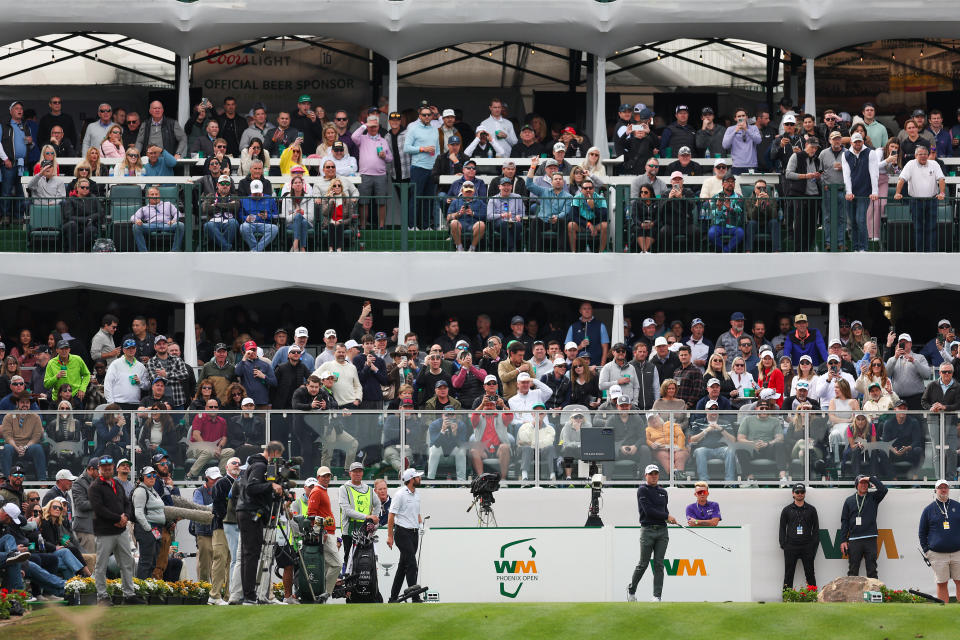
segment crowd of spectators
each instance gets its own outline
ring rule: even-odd
[[[390,113],[385,100],[354,115],[345,110],[329,111],[302,94],[291,110],[280,110],[271,121],[265,104],[254,104],[245,114],[232,96],[216,107],[207,100],[193,108],[184,127],[166,114],[161,101],[152,101],[144,114],[101,103],[97,121],[77,124],[57,95],[49,99],[49,113],[40,116],[17,101],[11,103],[0,146],[3,197],[22,195],[19,175],[34,175],[27,188],[34,200],[63,201],[64,249],[88,248],[107,218],[105,208],[88,202],[108,195],[109,176],[173,176],[179,158],[196,157],[197,223],[211,243],[225,251],[245,244],[251,252],[267,249],[282,229],[289,231],[291,252],[323,245],[333,252],[348,247],[353,230],[387,228],[387,206],[403,182],[415,187],[402,221],[411,230],[444,229],[458,250],[609,250],[610,199],[613,174],[633,176],[623,226],[626,251],[780,251],[785,236],[794,250],[866,250],[880,241],[888,203],[907,197],[916,251],[944,250],[948,239],[938,237],[938,202],[947,198],[944,159],[960,154],[960,123],[949,129],[942,111],[917,109],[904,118],[883,118],[874,104],[867,101],[857,115],[826,109],[822,114],[796,113],[789,98],[779,101],[778,113],[737,107],[730,118],[704,106],[698,115],[682,104],[666,117],[641,103],[621,105],[607,140],[594,141],[570,124],[549,125],[534,112],[518,120],[500,98],[489,101],[489,116],[476,126],[463,121],[462,111],[422,102],[417,108]],[[181,249],[183,207],[147,192],[148,203],[133,215],[136,250],[145,251],[145,233],[172,235],[171,249]],[[0,224],[19,223],[27,209],[11,199],[1,201]],[[73,155],[84,159],[73,167],[73,181],[63,182],[57,158]],[[609,145],[623,163],[604,165],[598,145]],[[501,167],[475,164],[482,158],[503,158]],[[315,170],[304,161],[308,158],[320,159]],[[536,158],[525,177],[520,169]],[[323,239],[311,246],[310,233]]]
[[[734,311],[725,330],[708,332],[702,319],[667,323],[662,310],[643,320],[637,335],[627,319],[623,341],[612,344],[609,328],[595,316],[592,304],[584,301],[575,320],[541,327],[535,319],[512,316],[507,333],[496,332],[486,314],[477,316],[473,330],[450,315],[433,341],[375,329],[371,304],[365,303],[348,334],[327,327],[319,344],[311,345],[309,327],[281,328],[259,344],[247,333],[213,344],[197,329],[199,368],[184,363],[180,345],[159,333],[154,320],[137,316],[123,337],[117,317],[108,313],[88,345],[59,323],[52,347],[35,344],[31,330],[21,330],[9,352],[0,342],[0,410],[5,411],[0,428],[5,445],[0,452],[0,474],[19,467],[40,481],[59,468],[79,470],[88,455],[143,459],[162,454],[189,480],[197,480],[212,464],[225,474],[228,459],[257,453],[267,437],[290,443],[308,466],[346,467],[356,461],[397,474],[410,464],[427,469],[428,480],[446,475],[462,482],[490,467],[507,479],[531,482],[536,457],[544,479],[561,482],[578,474],[580,431],[585,425],[614,427],[619,477],[632,477],[652,459],[680,475],[709,479],[709,460],[723,459],[725,482],[754,475],[756,457],[771,462],[758,475],[787,482],[806,458],[821,477],[855,474],[862,469],[888,477],[916,477],[923,464],[939,464],[926,450],[927,439],[938,445],[943,416],[948,478],[956,475],[958,387],[951,377],[960,342],[949,320],[941,319],[934,338],[916,344],[906,332],[871,338],[860,321],[841,319],[839,336],[828,342],[803,313],[777,318],[777,333],[767,332],[765,320]],[[897,409],[926,410],[927,416],[900,414]]]

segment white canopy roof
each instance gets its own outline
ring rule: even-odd
[[[807,57],[815,57],[841,47],[887,38],[951,38],[960,32],[960,17],[955,0],[863,0],[849,4],[834,0],[767,0],[761,5],[750,0],[659,2],[648,0],[617,0],[606,4],[590,0],[483,0],[479,3],[457,0],[354,0],[350,2],[306,0],[282,7],[262,0],[200,0],[191,4],[170,0],[128,0],[121,4],[104,0],[91,0],[81,6],[67,0],[47,0],[37,3],[8,3],[0,29],[0,44],[48,34],[82,30],[123,34],[186,55],[224,42],[295,33],[324,36],[350,41],[394,59],[435,47],[481,40],[536,42],[583,50],[603,57],[636,44],[681,38],[732,37],[770,44]]]

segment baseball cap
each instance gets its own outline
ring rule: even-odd
[[[167,379],[163,377],[156,377],[152,379],[152,384],[157,384],[155,383],[162,382],[163,384],[167,384]]]
[[[765,388],[760,391],[759,398],[762,400],[775,400],[781,398],[780,394],[773,389]]]
[[[298,99],[298,103],[308,103],[312,102],[310,95],[306,94],[301,94]]]
[[[164,460],[168,459],[166,454],[162,453],[157,453],[152,456],[151,462],[155,465]],[[88,464],[88,467],[95,466],[94,461],[97,459],[91,459],[90,464]]]
[[[926,115],[923,109],[918,108],[912,112],[912,117],[922,116]]]
[[[707,106],[702,108],[701,113],[703,115],[713,115],[714,111],[711,107]]]
[[[221,175],[217,180],[218,184],[228,184],[232,183],[232,181],[230,177],[225,175]]]
[[[624,395],[622,395],[617,398],[617,405],[619,406],[632,404],[632,403],[629,397]]]
[[[525,130],[535,131],[531,124],[528,123],[521,126],[520,129],[521,132]]]
[[[558,142],[553,145],[553,152],[564,151],[566,150],[566,144],[565,146],[562,142]]]
[[[66,469],[62,469],[57,472],[55,477],[57,481],[62,480],[67,480],[74,481],[78,478],[72,474],[70,470]]]
[[[316,478],[312,477],[308,477],[304,482],[303,484],[304,488],[305,488],[318,485],[317,484],[317,482]]]
[[[2,509],[11,519],[16,520],[20,517],[21,513],[19,506],[12,502],[9,502],[3,505]]]
[[[655,339],[654,343],[654,347],[664,346],[668,346],[668,343],[665,337],[661,336]]]
[[[687,146],[682,146],[678,151],[678,155],[691,155],[691,149]]]
[[[531,378],[530,374],[526,372],[522,372],[516,377],[517,382],[524,381],[529,381],[532,379]]]
[[[850,324],[850,326],[851,328],[856,325],[863,326],[863,324],[861,321],[857,320],[853,320]]]
[[[858,132],[854,133],[851,137],[851,142],[859,141],[863,141],[863,135]]]
[[[642,108],[638,113],[641,119],[647,119],[651,118],[655,116],[655,112],[648,108]],[[636,108],[635,111],[636,113]]]
[[[784,116],[782,120],[782,124],[796,124],[796,118],[793,114],[788,114]]]
[[[462,143],[462,141],[460,137],[455,135],[451,135],[447,140],[447,144],[458,144]]]
[[[827,359],[827,362],[840,362],[840,358],[838,355],[834,354],[830,354]]]
[[[829,136],[829,140],[832,140],[836,138],[842,138],[842,134],[838,131],[832,131]]]
[[[388,116],[388,119],[402,119],[402,114],[398,112],[390,112]]]
[[[717,168],[721,167],[725,168],[728,166],[727,162],[722,158],[718,158],[715,160],[714,167]]]
[[[345,150],[345,146],[343,142],[338,140],[331,146],[332,150]]]
[[[57,342],[57,349],[68,348],[70,348],[70,342],[64,339],[62,339]]]
[[[684,178],[684,174],[680,171],[675,171],[670,174],[670,179],[673,180],[678,178],[682,180]]]
[[[874,387],[878,388],[882,388],[881,387],[880,383],[876,381],[873,381],[868,384],[868,391]]]
[[[262,181],[258,180],[252,180],[249,187],[251,193],[263,193],[264,187]]]
[[[627,111],[631,111],[634,107],[628,103],[624,103],[619,106],[619,107],[618,111],[622,112]]]
[[[481,133],[488,133],[486,129],[486,127],[481,124],[476,127],[475,132],[475,133],[479,135]]]
[[[463,167],[465,168],[470,167],[476,169],[477,165],[475,161],[471,159],[463,163]]]
[[[806,488],[804,484],[802,483],[795,483],[791,488],[792,493],[793,492],[804,493],[806,492]]]
[[[842,347],[842,341],[838,338],[834,338],[829,341],[828,347],[831,347],[835,345],[841,345]]]
[[[564,349],[565,351],[571,349],[577,349],[579,348],[578,344],[572,341],[565,343]]]
[[[675,113],[679,113],[681,111],[689,111],[689,108],[685,105],[678,105],[675,110]]]
[[[363,470],[364,468],[363,464],[360,462],[354,461],[349,467],[349,471],[351,472],[355,470]]]
[[[563,357],[557,356],[553,361],[553,366],[566,366],[566,361]],[[489,376],[487,377],[491,377],[493,376]]]
[[[156,471],[153,467],[148,465],[148,466],[143,467],[140,471],[141,476],[145,476],[148,474],[152,473],[156,473]]]
[[[449,386],[446,380],[440,379],[435,382],[435,389],[438,388],[443,387],[447,387]],[[519,377],[518,375],[518,379],[519,381]]]
[[[43,160],[40,164],[41,168],[46,168],[51,167],[54,165],[53,161],[49,160]]]
[[[127,348],[136,347],[137,345],[136,341],[132,339],[127,339],[122,343],[122,347],[125,349]]]
[[[414,468],[411,467],[404,470],[402,477],[402,482],[406,483],[414,478],[423,476],[423,471],[418,471]]]
[[[651,318],[645,318],[642,323],[642,327],[645,328],[649,326],[655,326],[656,322]]]
[[[499,181],[498,180],[498,184],[502,185],[505,184],[512,184],[512,180],[510,178],[506,177],[501,177]]]
[[[949,487],[949,483],[947,480],[943,479],[939,479],[935,484],[935,488],[937,488],[942,485],[945,485]]]
[[[295,328],[294,336],[295,338],[300,337],[307,337],[309,336],[307,328],[302,326]]]
[[[942,319],[938,321],[938,328],[945,327],[951,327],[952,323],[947,319]]]
[[[154,344],[158,344],[160,342],[167,342],[167,337],[161,334],[156,336],[154,342]]]
[[[255,341],[251,340],[247,341],[243,344],[243,349],[244,351],[255,350],[257,349],[257,345]]]
[[[738,311],[731,314],[730,319],[732,321],[744,320],[745,318],[744,314]]]
[[[288,346],[288,353],[294,353],[292,352],[302,353],[302,349],[299,345],[295,344]]]
[[[771,349],[765,347],[765,348],[761,349],[760,353],[759,354],[759,358],[762,359],[767,356],[773,357],[773,353]]]
[[[320,466],[317,470],[316,476],[319,478],[325,475],[332,475],[331,469],[327,466]]]
[[[859,484],[860,482],[865,480],[869,482],[869,476],[868,476],[864,474],[860,474],[856,477],[855,482],[855,486]]]
[[[297,164],[293,164],[289,170],[291,174],[300,173],[307,173],[306,169],[303,165]]]
[[[333,329],[327,329],[324,333],[323,338],[324,336],[324,339],[331,337],[337,337],[337,332]]]
[[[657,464],[650,464],[645,467],[644,474],[657,473],[659,474],[659,468]]]
[[[550,158],[545,161],[543,165],[544,167],[559,166],[559,164],[555,159],[551,158]]]
[[[222,343],[217,343],[215,347],[215,351],[225,351],[227,350],[227,346],[226,344],[221,342]],[[132,341],[127,341],[130,342],[134,342]]]
[[[125,464],[133,466],[129,459],[125,458],[120,458],[116,463],[117,468],[121,465]]]
[[[492,374],[488,374],[483,380],[483,384],[487,384],[492,382],[494,383],[498,382],[498,380],[496,376]]]
[[[524,319],[521,315],[516,315],[511,318],[510,324],[524,323]]]
[[[809,354],[805,354],[800,357],[799,362],[801,363],[806,362],[812,364],[812,358]]]
[[[574,135],[576,134],[575,128],[571,126],[567,126],[561,131],[564,133],[568,133]]]
[[[330,378],[335,378],[337,377],[334,371],[332,370],[328,370],[326,372],[322,372],[319,374],[322,381],[323,380]]]
[[[344,345],[346,349],[357,348],[361,347],[360,346],[360,345],[356,340],[350,339]]]
[[[475,186],[473,182],[474,181],[466,180],[461,184],[461,190],[466,189],[468,188],[473,189]]]
[[[709,379],[706,386],[709,387],[715,385],[721,385],[720,380],[714,377]]]
[[[912,342],[912,339],[909,333],[902,333],[898,336],[898,340],[904,340],[902,341]]]
[[[255,405],[255,403],[253,399],[249,397],[246,397],[242,399],[241,403],[241,407],[248,405]]]
[[[98,466],[113,465],[113,458],[105,455],[98,459]]]
[[[714,400],[709,400],[705,405],[705,409],[718,408],[719,408],[719,404],[718,402]]]
[[[691,328],[699,324],[700,325],[704,325],[704,321],[700,318],[694,318],[691,323]]]
[[[809,390],[810,385],[808,381],[804,380],[798,380],[797,383],[797,388],[798,390],[802,388]]]
[[[206,478],[211,479],[217,479],[223,477],[218,467],[214,466],[207,469],[204,474]]]
[[[807,318],[806,314],[800,313],[801,314],[796,314],[794,318],[794,323],[804,322],[808,322],[808,318]]]
[[[455,116],[455,113],[453,109],[447,108],[446,110],[445,108],[441,114],[441,117]]]
[[[374,341],[386,340],[388,335],[384,332],[377,332],[374,336]]]

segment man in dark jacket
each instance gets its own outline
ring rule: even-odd
[[[894,415],[886,419],[882,426],[882,441],[891,443],[891,447],[888,453],[888,460],[891,468],[895,462],[905,461],[911,463],[911,470],[918,468],[924,458],[924,432],[916,416],[907,415],[908,404],[902,399],[894,406]],[[888,477],[892,477],[892,473],[888,473]]]
[[[664,567],[663,562],[669,539],[666,523],[677,524],[676,519],[668,512],[668,493],[658,485],[659,469],[656,464],[649,464],[645,469],[646,483],[639,486],[637,493],[637,498],[640,523],[642,527],[641,536],[641,559],[634,570],[631,582],[628,587],[628,601],[636,601],[636,588],[653,557],[654,582],[653,587],[653,601],[660,602],[664,577]]]
[[[91,193],[91,185],[89,179],[81,178],[76,181],[75,192],[70,194],[69,198],[62,203],[62,211],[64,223],[62,229],[64,248],[67,252],[76,252],[78,245],[82,251],[89,252],[92,247],[94,238],[99,234],[101,226],[105,221],[103,211],[100,200]]]
[[[877,544],[878,530],[876,521],[879,504],[885,496],[888,490],[876,476],[859,475],[856,479],[856,493],[846,499],[842,508],[840,537],[841,541],[841,552],[849,556],[848,576],[858,576],[861,560],[865,560],[867,577],[877,578]],[[871,485],[876,488],[875,492],[867,493]]]
[[[255,454],[248,459],[248,467],[243,476],[243,485],[236,507],[239,530],[241,535],[240,568],[244,605],[254,605],[259,604],[257,593],[257,567],[262,547],[264,523],[268,519],[264,517],[269,511],[273,500],[282,494],[282,486],[266,479],[267,465],[271,460],[282,457],[284,450],[283,444],[272,440],[267,446],[263,454]]]
[[[934,572],[938,592],[936,596],[944,602],[949,602],[949,579],[953,579],[956,585],[960,588],[960,575],[957,568],[957,557],[960,550],[960,503],[949,498],[950,485],[946,480],[940,479],[935,486],[935,500],[923,510],[919,525],[919,537],[921,549]]]
[[[799,558],[802,562],[806,584],[816,586],[814,562],[819,540],[819,525],[818,514],[815,507],[805,502],[805,484],[797,483],[792,488],[793,502],[781,510],[779,529],[779,544],[784,553],[785,570],[783,589],[793,588],[796,563]]]
[[[315,454],[317,440],[329,430],[338,427],[342,433],[342,427],[339,420],[333,425],[334,420],[328,415],[319,414],[317,415],[296,415],[293,434],[300,443],[300,454],[304,459],[303,467],[312,470],[316,467]],[[310,375],[304,385],[294,391],[291,401],[291,407],[297,411],[324,412],[334,411],[339,407],[331,391],[324,386],[320,378],[316,375]],[[327,376],[332,378],[332,373],[328,371]],[[331,452],[326,457],[333,457]]]
[[[99,477],[92,482],[89,491],[89,498],[93,513],[93,527],[96,540],[96,550],[97,560],[94,572],[98,603],[103,606],[110,606],[111,602],[106,589],[106,571],[110,556],[114,556],[121,572],[122,586],[125,602],[129,604],[144,604],[143,600],[135,594],[133,579],[134,561],[131,551],[131,542],[127,532],[127,523],[134,518],[132,504],[124,489],[114,477],[114,466],[112,457],[103,456],[99,461]]]
[[[954,369],[952,364],[944,362],[939,365],[939,378],[932,383],[927,385],[921,398],[921,405],[923,409],[932,412],[927,417],[934,446],[940,445],[940,418],[937,414],[943,414],[945,442],[945,474],[948,479],[956,479],[958,439],[957,426],[957,412],[960,408],[960,384],[954,380]]]
[[[74,534],[79,546],[84,553],[95,553],[95,541],[93,527],[93,512],[88,495],[89,487],[96,478],[100,458],[94,457],[89,459],[86,468],[71,490],[74,516],[73,526]]]
[[[307,366],[301,361],[303,350],[299,345],[293,344],[287,350],[287,361],[275,368],[275,374],[277,383],[272,395],[272,408],[277,409],[292,409],[292,398],[295,390],[304,384],[311,373]],[[289,426],[286,418],[281,415],[273,415],[271,426],[271,435],[281,441],[287,441],[289,433]]]

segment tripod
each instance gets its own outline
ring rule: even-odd
[[[290,531],[289,527],[291,522],[288,515],[287,524],[279,518],[284,506],[284,501],[282,495],[273,498],[263,533],[262,549],[256,572],[257,580],[256,594],[259,602],[267,602],[271,587],[270,571],[275,558],[278,534],[282,535],[284,539],[291,541]],[[290,543],[296,550],[298,565],[297,570],[306,572],[306,566],[300,548],[291,542]],[[312,601],[317,602],[317,597],[309,581],[307,581],[308,587]]]
[[[477,526],[482,528],[497,527],[497,521],[492,506],[492,501],[479,496],[475,496],[473,501],[467,510],[468,512],[475,507],[477,518]]]

